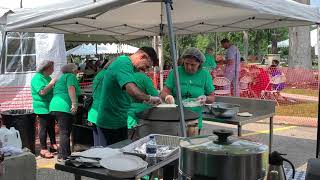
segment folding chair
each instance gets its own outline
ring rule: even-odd
[[[252,77],[248,76],[245,76],[241,78],[239,82],[240,92],[241,97],[254,97],[256,96],[254,92],[252,91],[250,87],[250,83],[254,82],[253,81]]]
[[[277,94],[280,94],[281,89],[280,88],[281,85],[286,82],[286,78],[284,74],[282,74],[270,78],[270,81],[268,85],[265,90],[261,91],[261,98],[264,99],[270,99],[275,100],[278,106],[279,106],[279,103],[277,98]],[[268,90],[268,87],[271,86],[271,90]],[[268,98],[269,97],[271,98]]]
[[[227,95],[231,95],[231,84],[230,80],[224,77],[215,77],[213,80],[213,84],[217,87],[219,87],[218,90],[216,90],[214,91],[215,95],[220,95],[224,96]]]

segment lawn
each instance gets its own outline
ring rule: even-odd
[[[286,88],[281,91],[282,92],[292,94],[296,94],[309,96],[313,96],[318,97],[318,90],[308,89],[296,89],[290,88]]]
[[[284,105],[276,106],[276,115],[283,116],[288,116],[307,117],[311,117],[316,118],[318,114],[318,103],[304,103],[300,104]]]

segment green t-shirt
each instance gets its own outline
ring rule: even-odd
[[[212,56],[214,55],[209,54],[205,54],[206,61],[205,59],[205,61],[202,65],[203,68],[208,70],[211,71],[215,68],[216,68],[216,61],[214,57]]]
[[[51,77],[49,76],[45,76],[41,73],[39,72],[35,74],[31,81],[31,93],[33,101],[33,105],[34,113],[37,114],[49,114],[49,105],[51,100],[53,96],[53,92],[52,88],[46,95],[41,95],[39,94],[41,90],[45,88],[50,82],[51,81]]]
[[[188,74],[182,66],[179,66],[178,69],[179,74],[181,91],[182,99],[195,98],[196,98],[202,95],[210,95],[214,90],[214,88],[212,78],[208,71],[202,69],[198,70],[195,74]],[[174,76],[174,72],[172,70],[169,74],[167,79],[165,83],[165,86],[171,90],[173,96],[176,97],[176,92]],[[200,114],[199,123],[199,127],[201,130],[202,126],[202,108],[200,107],[197,107],[193,108],[189,108],[193,111]]]
[[[151,79],[144,73],[138,72],[137,72],[133,74],[135,83],[139,89],[143,92],[152,96],[158,96],[158,92],[156,88],[154,86]],[[151,107],[150,105],[144,103],[134,102],[133,102],[128,112],[128,129],[130,129],[135,125],[137,124],[138,120],[136,116],[136,113],[143,111]]]
[[[93,98],[93,102],[90,109],[88,113],[88,121],[93,122],[91,123],[96,123],[98,114],[98,110],[101,99],[100,96],[101,95],[102,81],[104,77],[104,75],[106,71],[106,69],[102,69],[95,77],[93,81],[93,87],[92,85],[93,92],[92,96]]]
[[[80,86],[75,74],[70,73],[66,73],[62,75],[55,84],[54,88],[53,89],[53,97],[50,104],[50,112],[55,111],[59,112],[63,112],[70,113],[71,105],[72,104],[68,91],[68,87],[73,86],[75,87],[76,95],[77,98],[76,98],[78,101],[78,96],[80,96],[81,92]]]
[[[98,114],[96,125],[103,128],[110,129],[117,129],[127,127],[127,117],[128,117],[127,113],[132,101],[130,95],[126,91],[124,86],[128,83],[134,83],[134,79],[133,75],[135,71],[133,64],[128,56],[119,56],[108,68],[105,73],[102,84],[101,96],[101,100],[99,105]]]

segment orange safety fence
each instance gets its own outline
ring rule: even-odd
[[[3,111],[13,109],[32,109],[32,100],[31,91],[30,87],[26,86],[27,87],[19,86],[0,86],[0,112]],[[92,87],[92,82],[86,82],[84,83],[80,83],[81,90],[85,90]]]

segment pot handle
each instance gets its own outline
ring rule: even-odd
[[[229,130],[221,129],[217,130],[214,130],[213,133],[214,134],[218,136],[218,140],[214,143],[221,144],[229,144],[228,137],[232,135],[233,135],[233,131]]]

